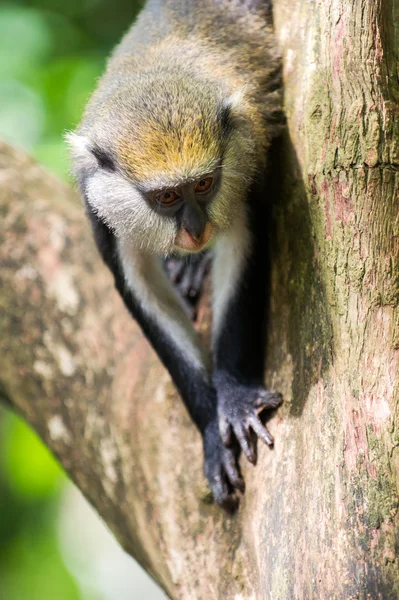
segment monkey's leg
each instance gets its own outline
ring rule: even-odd
[[[249,461],[255,464],[257,459],[256,446],[256,435],[269,445],[273,444],[273,438],[257,415],[264,409],[276,408],[282,401],[281,394],[267,391],[263,386],[265,347],[265,331],[267,272],[267,237],[263,229],[267,215],[262,215],[262,202],[253,195],[250,199],[245,211],[237,220],[234,228],[217,243],[213,271],[214,324],[213,328],[214,382],[218,396],[219,425],[222,438],[226,445],[231,444],[234,434]]]
[[[198,303],[200,299],[202,291],[204,279],[209,272],[212,258],[210,250],[202,253],[185,256],[170,256],[163,260],[163,264],[166,272],[170,280],[178,292],[182,300],[185,310],[192,321],[196,319]]]
[[[197,334],[184,311],[174,290],[164,272],[160,261],[154,257],[140,255],[130,244],[118,242],[112,232],[87,208],[97,245],[106,263],[113,273],[116,286],[132,316],[136,319],[162,361],[169,371],[176,386],[181,394],[189,413],[202,435],[205,461],[204,468],[214,497],[217,503],[227,510],[233,511],[239,502],[234,489],[244,491],[244,483],[238,471],[236,450],[225,447],[219,434],[215,391],[210,382],[207,359],[200,345]]]

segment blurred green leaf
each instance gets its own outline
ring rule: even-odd
[[[45,119],[45,107],[42,99],[40,95],[17,81],[13,80],[4,80],[0,82],[0,137],[9,142],[23,147],[27,150],[31,150],[34,145],[38,143],[44,131]]]
[[[56,461],[35,433],[21,420],[11,415],[10,419],[2,445],[2,454],[1,459],[3,470],[7,477],[10,490],[18,496],[28,499],[34,499],[45,498],[54,493],[59,487],[61,479],[61,470]]]
[[[74,128],[80,120],[82,116],[83,110],[91,94],[96,86],[97,79],[100,77],[105,67],[105,61],[94,57],[91,58],[86,57],[74,63],[76,64],[70,79],[66,97],[66,116]]]
[[[52,48],[52,33],[43,15],[39,12],[33,9],[18,7],[10,5],[4,5],[0,11],[0,54],[1,58],[0,65],[0,77],[10,75],[17,77],[36,67],[39,63],[45,60]]]
[[[80,58],[69,57],[52,61],[43,68],[37,70],[29,82],[30,87],[35,89],[40,93],[45,106],[46,116],[46,134],[57,135],[61,140],[64,129],[75,127],[80,119],[85,105],[103,68],[103,61],[85,56]]]
[[[3,556],[0,565],[1,586],[0,591],[0,600],[79,600],[80,596],[77,586],[65,567],[59,552],[56,539],[52,533],[51,529],[47,528],[35,533],[29,532],[16,538],[9,546],[7,554]]]
[[[62,138],[58,137],[45,137],[38,145],[33,148],[33,154],[40,163],[44,165],[61,178],[66,179],[68,176],[70,169],[70,160],[67,151],[66,145]]]

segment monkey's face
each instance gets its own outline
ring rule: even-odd
[[[148,252],[165,255],[175,251],[198,252],[211,244],[222,233],[229,230],[247,194],[254,168],[254,146],[243,119],[232,118],[232,102],[223,100],[206,90],[192,89],[185,80],[177,89],[157,81],[156,94],[153,85],[143,92],[145,97],[145,109],[142,98],[135,99],[133,91],[113,102],[112,106],[123,107],[122,114],[102,111],[90,124],[90,128],[83,127],[82,135],[73,134],[70,138],[76,170],[88,202],[98,214],[119,237],[128,238],[139,247]]]
[[[214,227],[210,219],[209,209],[217,195],[220,185],[220,169],[216,169],[212,172],[206,173],[196,179],[183,182],[173,187],[147,192],[143,189],[143,195],[151,207],[160,215],[175,220],[177,232],[174,241],[174,248],[187,252],[197,252],[202,250],[210,244],[214,235]]]

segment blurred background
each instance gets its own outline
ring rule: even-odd
[[[123,552],[104,525],[80,494],[66,479],[56,462],[31,430],[15,415],[0,408],[0,600],[158,600],[166,598],[135,562]],[[61,178],[68,179],[68,162],[63,137],[64,132],[75,127],[79,121],[83,108],[104,66],[107,55],[133,20],[141,2],[130,0],[15,0],[8,2],[0,0],[0,137],[27,150]]]

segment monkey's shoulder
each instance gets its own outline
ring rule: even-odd
[[[172,0],[168,2],[157,0],[149,0],[131,27],[111,55],[109,65],[119,64],[129,68],[129,57],[133,68],[147,63],[156,65],[159,60],[168,61],[172,67],[176,58],[184,59],[186,64],[193,58],[201,63],[201,57],[212,61],[224,59],[232,64],[235,71],[259,69],[274,60],[274,41],[270,13],[264,0],[245,0],[239,2],[235,0]]]

